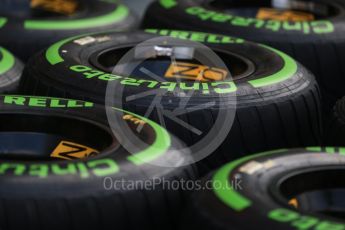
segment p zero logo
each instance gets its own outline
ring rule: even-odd
[[[213,81],[220,81],[225,80],[228,73],[227,71],[223,69],[206,66],[197,64],[180,62],[173,62],[169,67],[165,75],[166,78],[171,78],[182,79],[198,81],[204,82]]]
[[[291,199],[288,203],[289,205],[297,209],[299,205],[297,204],[299,203],[297,199],[295,198]]]
[[[71,14],[75,13],[78,7],[78,2],[75,0],[31,0],[31,8],[36,9],[44,10],[47,11],[62,14]]]
[[[258,12],[257,17],[258,19],[267,20],[289,21],[299,22],[304,21],[311,21],[315,20],[315,16],[312,14],[304,12],[287,10],[280,10],[269,8],[261,8]]]
[[[123,116],[123,120],[129,121],[135,124],[136,125],[145,125],[146,123],[146,122],[142,120],[131,115],[127,115],[129,114]]]
[[[54,150],[50,156],[54,158],[58,158],[66,160],[70,160],[81,159],[91,157],[99,154],[100,153],[96,150],[89,147],[78,144],[71,142],[65,141],[61,141],[57,147]]]

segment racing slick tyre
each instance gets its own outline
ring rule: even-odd
[[[345,90],[343,86],[345,82],[345,66],[340,63],[345,63],[345,2],[341,0],[330,1],[326,0],[290,0],[282,1],[276,0],[254,1],[232,0],[227,1],[215,0],[161,0],[153,3],[148,10],[143,24],[143,28],[163,28],[178,29],[218,33],[239,37],[271,46],[280,50],[290,55],[314,73],[324,95],[324,101],[327,107],[325,110],[329,111],[334,104],[336,99],[345,95]]]
[[[299,147],[319,144],[321,131],[320,98],[318,87],[314,77],[302,66],[287,55],[275,49],[227,36],[194,32],[162,30],[151,29],[145,32],[127,33],[104,33],[73,38],[57,43],[30,60],[25,70],[20,89],[27,94],[67,97],[105,103],[109,85],[115,83],[123,87],[123,91],[114,91],[110,98],[123,98],[122,105],[125,109],[150,118],[160,123],[190,146],[194,154],[217,141],[221,142],[210,159],[206,159],[206,168],[218,166],[229,160],[251,153],[285,147]],[[207,46],[224,62],[224,66],[198,65],[197,57],[205,48],[199,48],[197,43],[190,44],[191,41],[197,41]],[[133,72],[112,74],[114,67],[123,65],[116,63],[127,53],[134,53],[134,59],[122,64],[138,63]],[[169,47],[187,53],[196,53],[192,58],[177,57],[174,61],[170,59]],[[177,40],[170,41],[170,37],[162,37],[163,47],[156,44],[157,35],[170,36]],[[155,104],[155,109],[149,113],[158,91],[162,94],[160,102]],[[232,124],[225,124],[231,114],[235,114]],[[211,139],[204,139],[213,129],[217,129]],[[153,52],[155,57],[142,59]],[[218,139],[219,135],[225,134],[224,141]],[[93,41],[86,44],[82,42],[87,39]],[[170,113],[178,110],[179,116]],[[162,122],[161,110],[166,119]],[[100,39],[105,36],[109,38],[105,41]],[[201,143],[197,147],[193,148],[196,143]],[[229,115],[222,115],[229,110]],[[201,131],[199,135],[194,129]],[[204,74],[201,80],[200,73]]]
[[[224,166],[218,170],[208,175],[201,184],[202,188],[192,195],[181,225],[181,229],[188,229],[192,226],[196,229],[212,229],[216,230],[235,229],[247,230],[258,229],[341,229],[345,227],[343,216],[345,208],[344,200],[345,184],[342,179],[345,173],[345,165],[344,148],[328,148],[313,147],[305,149],[272,151],[239,159]]]
[[[19,85],[20,78],[22,74],[24,67],[22,63],[12,55],[9,51],[2,47],[0,47],[0,93],[12,93],[16,91]]]
[[[114,136],[107,123],[103,108],[97,106],[92,103],[69,99],[8,95],[0,97],[0,115],[1,119],[0,138],[0,175],[2,183],[0,190],[0,227],[7,230],[24,229],[139,229],[160,229],[173,227],[183,202],[184,194],[180,189],[164,189],[163,184],[180,179],[189,180],[197,174],[192,166],[184,166],[190,154],[179,150],[182,144],[156,123],[131,113],[114,108],[114,116],[124,119],[127,129],[135,130],[138,123],[145,124],[140,132],[135,132],[137,136],[145,145],[136,146],[139,150],[132,154],[124,148],[120,139]],[[168,162],[172,167],[160,167],[155,163],[159,161]]]
[[[72,14],[59,14],[30,8],[29,1],[19,1],[15,2],[9,1],[2,3],[0,10],[0,44],[6,47],[20,59],[25,62],[35,53],[64,38],[86,33],[110,30],[129,30],[137,27],[137,19],[125,5],[119,4],[114,1],[91,0],[87,1],[79,1],[79,5]],[[58,7],[63,5],[59,1],[55,1]]]

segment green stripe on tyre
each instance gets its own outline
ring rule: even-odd
[[[119,22],[123,20],[127,17],[129,13],[129,9],[123,5],[119,5],[114,11],[108,14],[92,18],[75,20],[61,20],[57,21],[51,20],[27,20],[24,22],[24,26],[26,29],[39,30],[64,30],[81,29],[85,29],[93,27],[105,26]]]
[[[0,18],[0,28],[4,26],[7,22],[7,18]]]
[[[64,39],[54,44],[47,49],[45,55],[47,61],[52,65],[55,65],[64,62],[64,59],[61,57],[60,52],[61,47],[67,43],[72,41],[76,39],[88,36],[91,36],[99,33],[95,32],[97,33],[92,33],[80,35]],[[107,32],[115,32],[117,31],[111,30]]]
[[[152,127],[155,132],[156,137],[154,143],[151,145],[146,149],[134,155],[127,157],[127,159],[136,165],[140,165],[142,164],[151,162],[157,159],[162,156],[167,152],[171,145],[171,138],[167,131],[162,127],[156,123],[146,118],[130,112],[121,109],[113,108],[113,109],[124,112],[124,113],[132,115],[142,120]]]
[[[232,162],[226,165],[216,172],[212,179],[213,181],[213,190],[216,196],[225,204],[229,207],[236,211],[242,211],[251,206],[252,202],[251,200],[234,190],[231,186],[229,182],[229,178],[235,168],[248,161],[261,157],[268,156],[268,155],[281,153],[287,151],[287,149],[282,149],[280,150],[270,151],[259,154],[254,155],[245,157]],[[325,152],[330,154],[334,154],[345,155],[345,148],[339,148],[337,152],[335,148],[329,147],[324,148],[318,147],[308,147],[304,149],[309,152]]]
[[[51,65],[55,65],[65,61],[64,60],[61,56],[59,50],[60,52],[60,48],[65,44],[71,41],[80,37],[87,36],[85,35],[81,35],[83,36],[78,36],[70,38],[65,39],[58,42],[54,44],[48,48],[45,54],[47,60]]]
[[[0,48],[0,52],[2,55],[2,59],[0,61],[0,75],[5,73],[11,69],[14,65],[15,63],[15,59],[13,55],[9,52],[3,48],[1,46]]]
[[[174,7],[178,4],[176,0],[160,0],[159,2],[161,6],[162,6],[167,9],[173,8]]]
[[[264,156],[269,155],[275,153],[280,153],[286,151],[286,149],[282,149],[280,150],[276,150],[242,158],[226,165],[216,172],[216,173],[213,177],[213,186],[214,192],[219,199],[225,204],[231,208],[236,211],[242,211],[247,208],[251,206],[252,201],[242,195],[236,191],[232,188],[229,182],[229,177],[234,169],[240,165],[255,158]]]
[[[253,80],[248,82],[250,84],[254,87],[257,88],[263,87],[276,84],[277,83],[282,82],[294,76],[298,70],[298,66],[295,60],[286,54],[280,51],[265,45],[260,45],[263,47],[272,51],[282,58],[284,62],[284,65],[282,69],[278,72],[272,75],[260,78],[260,79]]]

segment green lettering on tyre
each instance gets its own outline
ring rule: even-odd
[[[216,93],[221,94],[225,94],[232,93],[237,91],[237,87],[234,82],[212,82],[211,85],[213,87],[215,87],[214,90]],[[227,87],[224,88],[220,87],[218,87],[222,85]]]
[[[178,4],[176,0],[160,0],[159,2],[161,6],[165,8],[166,9],[170,9],[176,6],[178,5],[176,4]]]
[[[67,20],[53,21],[55,20],[25,20],[24,25],[25,29],[36,30],[66,30],[81,29],[85,29],[95,27],[105,26],[119,22],[123,20],[127,17],[129,13],[129,9],[123,5],[119,5],[115,10],[108,14],[92,18],[85,19]]]
[[[121,85],[136,87],[140,86],[144,83],[149,83],[144,85],[148,88],[152,88],[156,87],[160,89],[163,89],[169,92],[173,92],[177,87],[182,90],[189,91],[200,90],[200,87],[202,87],[202,92],[205,94],[209,94],[211,89],[218,94],[227,94],[236,92],[237,88],[236,84],[232,81],[226,81],[206,83],[194,83],[191,85],[187,83],[182,82],[178,83],[174,82],[162,82],[131,78],[133,77],[127,77],[125,78],[117,75],[111,74],[105,74],[104,72],[93,69],[87,66],[79,65],[69,67],[69,69],[76,73],[82,73],[86,79],[90,79],[95,77],[99,80],[106,81],[110,81],[119,80]]]
[[[197,15],[204,12],[204,9],[201,7],[190,7],[186,9],[186,13],[192,15]]]
[[[48,177],[49,173],[49,166],[44,164],[33,164],[29,166],[30,168],[29,167],[29,172],[28,172],[30,176],[36,176],[40,178],[44,178]]]
[[[322,148],[318,146],[314,146],[316,147],[307,147],[306,150],[314,152],[321,152],[322,150]]]
[[[187,39],[191,40],[194,38],[189,38],[187,37],[193,35],[199,38],[200,34],[204,34],[208,36],[205,42],[214,43],[228,44],[235,43],[239,44],[244,43],[243,39],[226,36],[196,32],[181,31],[173,30],[164,30],[150,29],[146,29],[145,32],[150,33],[156,34],[164,36],[168,36],[183,39]],[[63,58],[60,54],[60,50],[62,46],[76,39],[88,36],[98,34],[96,33],[87,34],[76,36],[62,40],[54,44],[48,48],[45,54],[46,59],[51,65],[55,65],[64,62]],[[113,31],[108,31],[111,32]]]
[[[94,176],[95,175],[99,177],[104,177],[110,175],[117,174],[115,173],[119,172],[119,167],[117,163],[113,160],[109,159],[99,159],[101,160],[97,160],[91,161],[87,163],[88,167],[93,169]],[[101,168],[95,168],[99,166],[104,166]]]
[[[167,36],[172,37],[178,39],[188,40],[198,42],[208,43],[221,44],[242,44],[245,42],[244,39],[238,38],[233,37],[229,36],[214,34],[199,32],[186,31],[161,29],[146,29],[145,32],[155,34],[162,36]]]
[[[333,33],[335,30],[334,26],[331,22],[322,20],[324,21],[317,21],[311,22],[311,26],[314,32],[314,33],[318,34],[322,34]]]
[[[0,57],[3,57],[0,60],[0,75],[3,74],[4,74],[12,68],[15,64],[15,59],[13,55],[5,49],[1,47],[0,48]]]
[[[286,222],[290,222],[295,220],[299,218],[300,216],[298,213],[287,209],[278,209],[271,211],[268,215],[269,219],[275,220],[276,221],[285,223]]]
[[[55,108],[80,108],[82,107],[87,108],[92,107],[95,105],[91,102],[87,102],[75,100],[68,99],[64,99],[48,97],[23,96],[11,95],[7,95],[3,96],[3,102],[4,104],[20,106],[38,107]]]
[[[293,221],[291,225],[297,229],[301,230],[308,229],[309,229],[317,224],[318,224],[319,220],[317,218],[310,216],[302,216],[297,220]]]
[[[314,146],[316,147],[311,147],[305,148],[309,151],[316,152],[325,152],[329,154],[333,154],[338,153],[341,155],[345,155],[345,147],[337,147],[339,148],[331,147],[324,147]]]
[[[303,230],[311,229],[322,230],[330,229],[339,230],[343,230],[345,229],[345,225],[341,223],[327,221],[323,221],[323,220],[316,217],[310,216],[302,215],[294,211],[288,209],[280,208],[281,209],[276,209],[269,212],[268,214],[268,218],[273,221],[286,224],[290,224],[294,229]]]
[[[81,65],[74,65],[76,66],[71,66],[70,69],[71,70],[75,72],[84,72],[93,70],[92,68],[87,66]]]
[[[316,230],[331,230],[329,229],[336,230],[345,230],[345,225],[340,223],[332,222],[328,221],[324,221],[317,225]]]
[[[31,98],[29,101],[29,106],[32,107],[46,107],[46,99],[42,98]]]
[[[18,176],[22,175],[25,171],[26,170],[26,166],[23,164],[2,163],[1,165],[0,163],[0,175],[6,175],[7,173],[7,171],[13,171],[13,174],[17,176]]]
[[[211,21],[217,23],[226,23],[230,24],[234,26],[243,27],[252,27],[258,29],[267,29],[276,32],[283,30],[287,31],[294,30],[302,33],[303,34],[309,34],[312,32],[316,34],[326,34],[335,32],[334,24],[330,21],[324,20],[307,22],[303,23],[297,22],[293,25],[289,25],[289,22],[285,22],[282,27],[282,22],[277,20],[263,20],[255,18],[245,17],[241,17],[230,14],[222,14],[216,11],[205,9],[207,8],[197,6],[193,6],[185,9],[185,13],[191,16],[197,17],[199,19],[203,21]]]

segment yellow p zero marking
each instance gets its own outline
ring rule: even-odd
[[[123,116],[123,120],[129,121],[135,124],[136,125],[145,125],[146,123],[146,122],[142,120],[131,115],[128,114]]]
[[[165,74],[166,79],[167,78],[171,78],[182,79],[198,81],[204,82],[213,81],[220,81],[225,80],[226,76],[229,75],[227,71],[223,69],[196,64],[191,63],[179,62],[172,62]]]
[[[39,9],[47,11],[61,14],[65,14],[69,15],[75,13],[78,7],[78,1],[74,0],[31,0],[31,8],[35,9]]]
[[[302,21],[311,21],[315,20],[315,16],[313,14],[304,12],[288,10],[281,10],[269,8],[261,8],[258,12],[257,17],[258,19],[267,20],[289,21],[299,22]]]
[[[295,207],[297,210],[298,206],[298,200],[295,198],[294,198],[290,200],[288,204],[291,206]]]
[[[239,169],[240,172],[245,173],[251,175],[255,173],[260,170],[266,170],[272,168],[276,166],[276,164],[275,162],[271,160],[267,160],[267,161],[260,163],[261,162],[251,161],[250,162],[243,166]]]
[[[65,141],[61,141],[57,147],[54,150],[50,156],[53,158],[59,158],[67,160],[71,160],[87,158],[93,156],[97,155],[100,153],[98,151],[89,147],[78,144],[71,142]]]

